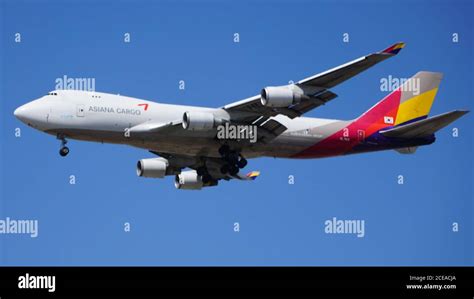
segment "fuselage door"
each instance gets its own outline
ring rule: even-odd
[[[365,130],[358,130],[357,133],[357,135],[359,143],[360,143],[364,142],[365,138]]]
[[[76,109],[76,113],[77,117],[84,117],[85,113],[85,105],[81,104],[78,104]]]

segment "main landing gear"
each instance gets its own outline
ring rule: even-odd
[[[226,174],[235,175],[240,171],[238,170],[244,168],[247,164],[247,160],[243,157],[237,152],[236,151],[232,151],[228,145],[224,145],[219,148],[219,154],[222,156],[223,160],[227,162],[227,163],[222,166],[220,170],[222,174]]]
[[[68,155],[69,151],[69,148],[66,146],[67,142],[67,141],[63,135],[58,135],[57,139],[61,140],[61,146],[59,152],[60,156],[64,157]]]
[[[200,174],[203,183],[206,184],[210,183],[213,179],[211,175],[208,172],[207,168],[204,165],[203,167],[199,167],[196,171],[199,176]]]

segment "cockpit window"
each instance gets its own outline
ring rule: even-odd
[[[48,95],[52,95],[57,96],[57,93],[55,92],[49,92]]]

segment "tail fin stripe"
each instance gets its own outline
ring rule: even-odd
[[[432,89],[418,95],[412,97],[404,101],[402,101],[399,107],[396,119],[395,125],[398,125],[414,119],[420,118],[426,118],[430,110],[435,98],[438,89],[437,87]]]

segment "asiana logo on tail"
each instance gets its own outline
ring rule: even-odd
[[[394,118],[389,116],[384,116],[384,123],[387,124],[394,124]]]

